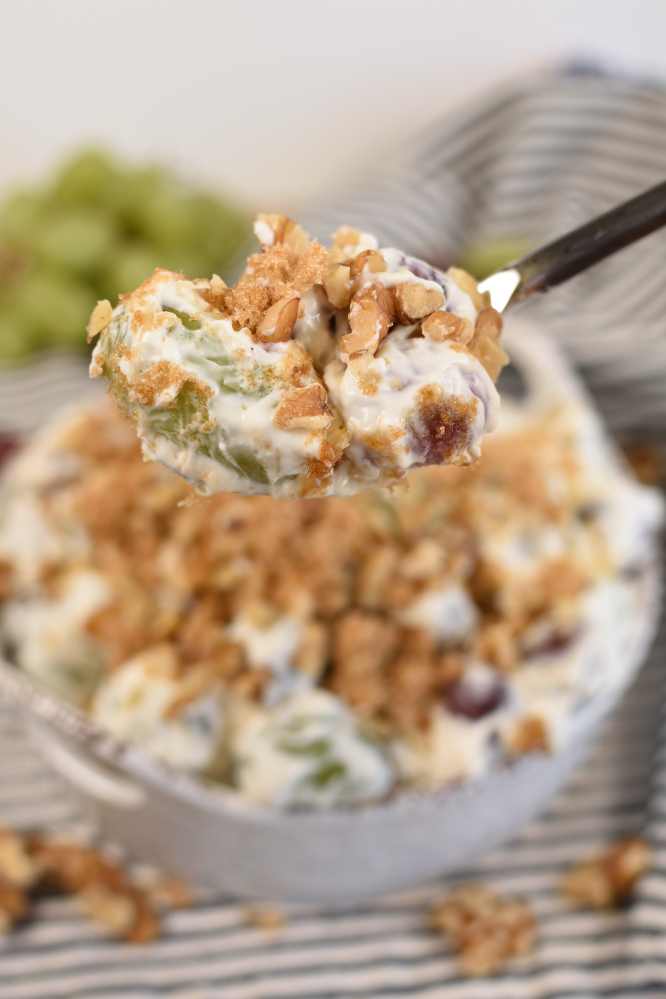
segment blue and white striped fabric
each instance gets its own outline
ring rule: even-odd
[[[537,952],[492,980],[462,980],[445,942],[426,928],[427,907],[444,887],[437,883],[366,907],[328,913],[302,907],[290,911],[286,926],[273,936],[246,924],[240,904],[204,897],[194,908],[167,916],[165,937],[149,947],[134,948],[109,941],[66,900],[40,902],[35,920],[0,943],[0,999],[283,999],[389,999],[592,999],[666,996],[666,725],[660,727],[666,636],[663,632],[648,664],[583,770],[549,810],[514,843],[486,858],[469,876],[528,897],[538,917],[541,935]],[[306,219],[310,230],[325,238],[341,219],[377,231],[382,239],[435,261],[449,260],[466,241],[503,233],[518,233],[540,243],[665,177],[666,169],[666,93],[650,85],[581,72],[530,78],[444,123],[413,146],[409,158],[391,172],[325,204]],[[544,325],[566,344],[584,371],[610,423],[620,435],[662,438],[666,427],[666,233],[662,231],[534,306]],[[656,863],[629,909],[610,916],[571,911],[555,894],[559,877],[567,865],[618,835],[644,830],[656,848]],[[70,827],[77,817],[64,789],[33,751],[14,719],[0,711],[0,823]],[[57,406],[92,390],[79,363],[53,358],[31,369],[0,373],[0,429],[27,430]]]

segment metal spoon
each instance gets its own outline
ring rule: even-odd
[[[633,243],[666,224],[666,182],[663,182],[544,246],[507,265],[480,283],[479,292],[489,291],[492,306],[500,312],[556,287],[621,249]]]

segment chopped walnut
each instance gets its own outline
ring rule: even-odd
[[[159,910],[182,909],[191,907],[194,902],[194,894],[192,888],[186,883],[178,879],[159,877],[144,886],[144,890],[151,903]]]
[[[270,307],[256,327],[257,338],[262,342],[283,342],[289,340],[295,323],[298,317],[299,296],[288,296],[281,299]]]
[[[562,880],[560,890],[565,897],[584,907],[595,909],[612,908],[625,901],[640,878],[645,874],[652,864],[653,854],[651,847],[643,837],[635,835],[618,840],[600,855],[580,861],[569,870]]]
[[[28,910],[28,898],[24,891],[0,878],[0,935],[8,932],[24,917]]]
[[[431,314],[442,307],[444,303],[444,294],[441,288],[429,289],[419,282],[413,281],[407,281],[397,285],[395,289],[395,305],[397,317],[401,323],[408,325]]]
[[[527,715],[510,724],[502,734],[502,742],[506,750],[513,756],[521,756],[533,752],[549,753],[552,749],[551,742],[547,727],[543,719],[536,715]]]
[[[88,343],[107,326],[111,319],[113,310],[111,304],[107,299],[99,301],[94,309],[87,327],[87,339]]]
[[[148,942],[160,935],[159,920],[151,908],[144,892],[132,885],[121,868],[104,857],[99,851],[73,843],[46,839],[40,836],[33,836],[28,841],[31,854],[42,869],[45,883],[53,889],[78,896],[88,914],[115,935],[128,942],[141,943]]]
[[[435,342],[451,341],[463,345],[468,344],[474,333],[474,325],[470,320],[443,310],[433,312],[425,318],[422,324],[422,331],[425,337]]]
[[[483,365],[493,381],[496,381],[502,368],[509,362],[509,358],[501,346],[500,337],[502,326],[501,315],[494,309],[489,307],[482,310],[477,317],[474,334],[468,345],[469,350],[474,354]]]
[[[286,924],[287,918],[284,912],[274,908],[259,906],[247,906],[244,911],[244,918],[247,923],[259,929],[269,932],[275,932],[281,930]]]
[[[39,864],[30,854],[25,837],[12,830],[0,828],[0,878],[8,884],[21,889],[32,887],[37,881],[41,874],[41,869]]]
[[[4,560],[0,560],[0,600],[4,600],[9,598],[13,590],[13,576],[14,574],[12,565]]]
[[[299,224],[284,215],[274,214],[260,214],[256,220],[259,224],[255,226],[256,233],[262,244],[268,247],[276,243],[285,245],[298,254],[307,251],[309,240],[308,235]],[[268,235],[268,229],[272,235],[272,240]]]
[[[350,332],[342,336],[337,344],[342,354],[352,355],[360,351],[368,351],[374,353],[382,339],[386,336],[393,322],[393,305],[391,293],[381,285],[375,284],[362,290],[352,301],[349,313]]]
[[[373,274],[386,272],[388,268],[382,254],[375,250],[365,250],[358,254],[348,262],[350,273],[351,280],[359,279],[363,271]]]
[[[522,899],[501,897],[488,887],[478,884],[468,884],[460,886],[434,906],[430,913],[430,922],[434,928],[448,935],[454,948],[459,954],[460,966],[463,974],[476,977],[490,976],[496,973],[513,957],[525,955],[533,951],[537,930],[536,921],[527,903]]]
[[[450,267],[447,273],[458,286],[463,291],[469,296],[475,309],[479,312],[490,306],[490,296],[488,292],[480,293],[478,290],[478,282],[468,273],[460,268],[454,267]]]
[[[638,480],[645,485],[658,486],[663,483],[665,470],[664,461],[664,455],[661,449],[654,444],[635,442],[623,447],[624,453]]]
[[[295,389],[281,401],[274,413],[273,422],[276,426],[282,429],[292,429],[296,428],[311,429],[321,429],[326,427],[333,421],[334,417],[327,405],[327,394],[325,388],[320,384],[314,383],[307,386]]]

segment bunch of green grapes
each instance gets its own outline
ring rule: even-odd
[[[251,231],[248,219],[235,207],[216,196],[185,184],[161,167],[134,168],[120,165],[103,152],[91,150],[78,154],[66,164],[49,186],[15,191],[0,207],[0,359],[18,359],[44,347],[85,347],[85,327],[96,300],[107,298],[114,304],[120,294],[132,291],[159,266],[184,272],[193,278],[218,273],[224,278],[241,255]]]

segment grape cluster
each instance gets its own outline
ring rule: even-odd
[[[0,360],[20,359],[44,347],[85,348],[85,327],[96,300],[106,298],[116,303],[118,295],[135,289],[158,265],[196,276],[225,273],[238,258],[251,230],[247,218],[230,202],[178,180],[166,169],[154,166],[134,167],[119,164],[103,151],[86,150],[69,159],[50,185],[17,190],[0,207]]]

